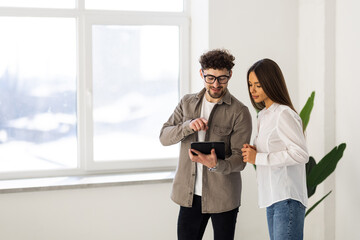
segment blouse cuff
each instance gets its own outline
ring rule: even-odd
[[[256,156],[255,161],[255,165],[267,165],[267,158],[268,154],[266,153],[257,153]]]

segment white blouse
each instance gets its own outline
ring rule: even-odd
[[[303,132],[302,123],[301,119],[297,113],[287,106],[274,103],[268,109],[264,108],[258,115],[258,133],[254,140],[254,144],[257,149],[257,153],[255,162],[257,175],[259,200],[259,207],[263,208],[270,206],[274,203],[290,198],[299,201],[305,206],[307,206],[307,201],[306,172],[305,165],[308,161],[309,157],[307,150],[305,138]]]

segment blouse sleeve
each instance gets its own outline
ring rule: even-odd
[[[286,147],[284,150],[275,152],[263,153],[257,153],[255,163],[256,165],[277,166],[288,166],[298,164],[304,164],[308,162],[309,157],[303,132],[302,123],[300,117],[289,109],[281,112],[276,126],[276,130],[280,139]]]

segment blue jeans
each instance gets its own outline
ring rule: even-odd
[[[305,209],[304,205],[300,202],[292,199],[287,199],[276,203],[266,208],[267,217],[269,234],[271,240],[302,240],[303,238],[304,221],[305,215]]]
[[[232,210],[227,212],[211,214],[203,214],[201,211],[201,196],[194,195],[193,205],[189,208],[181,206],[178,219],[178,227],[177,232],[179,240],[201,240],[205,231],[208,221],[211,218],[215,240],[233,240],[234,238],[236,222],[238,212],[238,208]]]

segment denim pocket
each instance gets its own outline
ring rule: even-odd
[[[296,201],[299,205],[300,208],[304,210],[307,208],[299,201]]]

